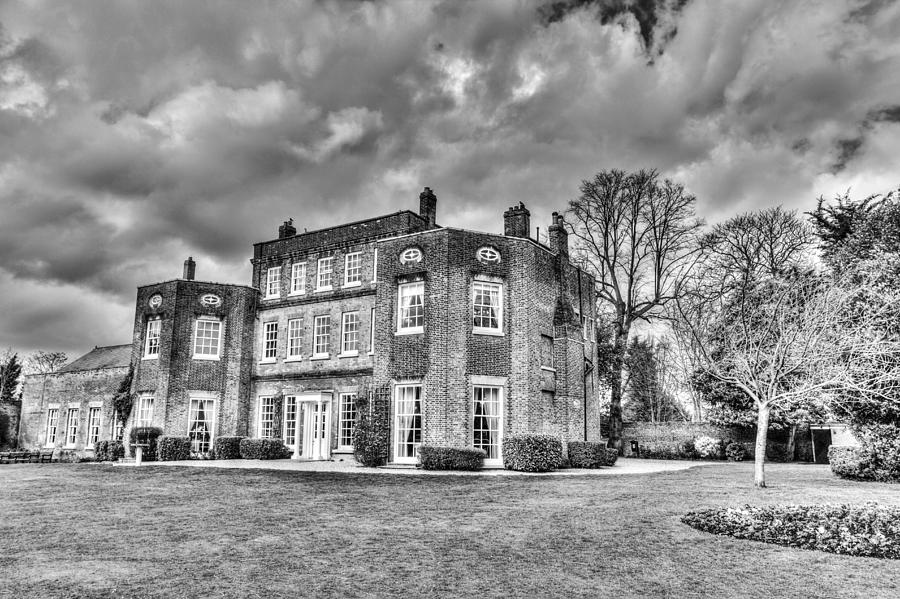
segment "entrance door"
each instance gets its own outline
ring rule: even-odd
[[[310,460],[326,460],[330,458],[331,441],[330,437],[331,421],[331,402],[329,397],[328,401],[323,401],[324,394],[316,401],[303,401],[303,445],[302,458]]]
[[[421,384],[407,384],[395,386],[395,415],[394,460],[398,463],[416,463],[418,459],[417,452],[422,440],[422,413],[421,398],[422,388]]]

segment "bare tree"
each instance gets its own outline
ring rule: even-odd
[[[38,350],[29,356],[27,361],[29,374],[41,374],[41,403],[43,404],[46,382],[48,375],[56,371],[68,361],[67,355],[63,352],[47,352],[42,350]]]
[[[696,248],[695,240],[701,226],[694,213],[695,197],[685,192],[683,186],[667,179],[660,182],[658,172],[644,170],[634,173],[611,170],[597,173],[593,179],[582,181],[580,198],[570,202],[569,213],[575,239],[575,251],[582,263],[597,278],[599,302],[611,312],[613,330],[613,348],[610,358],[610,380],[611,392],[608,445],[621,450],[623,374],[623,362],[632,325],[639,320],[651,321],[665,304],[674,298],[689,267]]]
[[[770,412],[774,408],[788,410],[808,402],[824,402],[829,395],[869,402],[895,401],[900,388],[900,344],[886,337],[877,326],[883,317],[873,311],[863,312],[853,309],[854,291],[840,288],[802,266],[808,244],[805,225],[792,214],[779,209],[738,217],[718,227],[705,239],[703,261],[672,307],[677,311],[676,328],[692,339],[703,369],[719,381],[737,387],[751,399],[758,413],[754,480],[757,487],[766,487],[764,465]]]

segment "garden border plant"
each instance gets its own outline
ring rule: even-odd
[[[481,469],[486,455],[485,451],[480,449],[433,446],[421,445],[418,450],[419,464],[424,470],[476,471]]]
[[[563,462],[562,449],[562,443],[558,438],[548,435],[519,435],[505,438],[502,445],[502,455],[504,468],[511,470],[527,472],[549,472],[561,466]]]

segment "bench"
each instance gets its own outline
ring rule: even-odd
[[[54,461],[53,456],[53,450],[44,450],[42,451],[12,451],[0,452],[0,464],[21,463],[51,463]]]

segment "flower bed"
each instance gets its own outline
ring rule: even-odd
[[[688,513],[681,518],[682,522],[705,532],[805,549],[812,549],[848,555],[900,559],[900,507],[883,506],[873,502],[862,505],[789,505],[732,507],[711,509]]]

